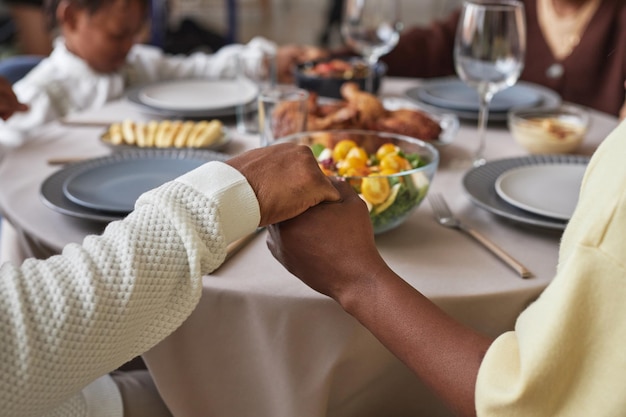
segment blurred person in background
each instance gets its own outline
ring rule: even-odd
[[[29,132],[45,123],[83,110],[100,108],[109,101],[122,98],[129,89],[141,84],[159,81],[199,77],[215,77],[233,75],[237,72],[235,55],[249,53],[256,57],[255,51],[266,50],[276,52],[279,81],[290,74],[295,63],[317,57],[318,47],[288,45],[280,47],[268,39],[256,37],[245,45],[235,44],[228,45],[213,54],[198,52],[188,55],[177,55],[167,54],[160,48],[140,43],[145,30],[149,8],[149,0],[46,0],[46,7],[51,27],[59,29],[61,35],[54,41],[54,50],[23,78],[14,84],[13,88],[19,100],[29,105],[29,111],[13,116],[0,125],[0,143],[9,146],[19,146],[31,138]]]
[[[0,77],[0,119],[5,120],[12,116],[16,112],[28,111],[28,106],[20,102],[15,95],[12,89],[10,82],[4,78]],[[0,144],[0,161],[2,161],[4,154],[4,149]],[[2,224],[3,220],[0,212],[0,233],[2,233]]]
[[[43,7],[43,0],[4,0],[9,9],[11,17],[15,25],[18,54],[47,56],[52,50],[52,35],[49,33]]]
[[[626,78],[626,0],[520,0],[525,6],[527,29],[527,49],[525,66],[520,79],[547,87],[560,94],[563,100],[576,103],[623,118],[626,114],[626,97],[624,85]],[[423,27],[412,27],[404,31],[397,46],[388,54],[380,59],[388,65],[387,75],[424,78],[455,75],[453,56],[454,41],[460,10],[456,10],[445,19]]]
[[[345,0],[329,0],[327,7],[325,22],[323,29],[319,36],[319,44],[323,47],[329,47],[331,43],[331,37],[336,34],[340,37],[340,29]]]

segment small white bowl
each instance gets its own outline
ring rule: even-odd
[[[590,123],[590,117],[588,111],[581,107],[567,104],[556,108],[515,109],[510,111],[508,115],[509,128],[515,140],[531,154],[550,154],[571,153],[578,149],[586,134]]]

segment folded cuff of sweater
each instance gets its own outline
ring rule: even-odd
[[[260,224],[260,208],[254,191],[244,176],[230,165],[220,162],[212,161],[178,178],[177,181],[187,184],[216,203],[220,211],[220,220],[222,224],[226,240],[229,243],[251,232]]]

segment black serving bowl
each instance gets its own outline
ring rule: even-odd
[[[357,58],[332,58],[334,59],[319,61],[312,61],[300,64],[295,68],[295,82],[298,87],[317,93],[319,96],[332,98],[341,99],[340,88],[346,82],[354,82],[358,84],[361,90],[366,91],[367,72],[370,70],[367,63],[363,59]],[[374,66],[373,93],[376,94],[380,87],[381,81],[387,70],[387,66],[383,62],[379,62]],[[343,71],[335,71],[317,72],[316,69],[327,64],[333,65],[335,62],[339,62],[346,66],[347,70]]]

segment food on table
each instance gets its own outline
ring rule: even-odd
[[[317,94],[310,92],[308,106],[307,131],[343,129],[360,129],[396,133],[428,141],[438,140],[443,130],[438,122],[422,111],[405,108],[391,111],[385,109],[381,101],[374,95],[361,90],[356,83],[348,82],[341,87],[341,93],[344,100],[325,103],[318,102]],[[290,116],[290,110],[285,103],[284,107],[278,106],[275,115],[274,125],[279,127],[281,123],[288,124]]]
[[[577,141],[584,132],[584,126],[574,123],[561,120],[558,118],[531,118],[526,120],[526,123],[521,123],[516,126],[519,132],[534,136],[539,140],[563,142]]]
[[[368,127],[374,125],[379,118],[386,117],[386,111],[380,100],[373,94],[360,90],[359,86],[355,83],[350,82],[342,85],[340,91],[343,98],[347,101],[348,105],[356,109],[358,122]]]
[[[353,62],[340,59],[330,59],[332,60],[317,63],[303,69],[303,73],[308,76],[331,78],[351,79],[358,78],[366,78],[369,71],[369,67],[365,62],[359,61],[353,61]]]
[[[298,65],[295,72],[295,82],[298,87],[314,92],[319,96],[337,99],[343,99],[340,90],[342,85],[348,82],[356,83],[361,89],[365,89],[370,75],[372,75],[372,92],[375,94],[380,87],[382,79],[386,71],[386,64],[379,62],[370,67],[368,63],[361,59],[355,58],[350,58],[340,59],[336,58],[328,61],[309,62]]]
[[[535,154],[558,153],[567,153],[576,150],[584,139],[589,123],[588,113],[584,109],[573,106],[564,105],[559,108],[542,110],[538,109],[512,111],[509,116],[509,125],[512,134],[517,141],[531,153]]]
[[[140,147],[174,148],[199,148],[208,147],[217,143],[224,135],[222,122],[218,120],[187,121],[175,120],[164,120],[160,121],[152,120],[148,122],[135,121],[128,119],[118,123],[112,123],[102,137],[103,141],[116,145],[128,145]]]
[[[272,116],[273,136],[276,138],[282,137],[298,131],[302,130],[304,113],[302,115],[303,109],[301,105],[303,103],[296,101],[282,101],[275,106],[272,111]],[[260,118],[264,119],[263,108],[260,111]]]
[[[332,148],[328,147],[329,138],[321,134],[316,136],[316,142],[312,147],[314,153],[322,170],[326,175],[346,178],[368,207],[371,219],[375,229],[384,229],[388,225],[412,210],[424,197],[428,190],[430,182],[427,176],[421,172],[410,172],[415,169],[423,166],[430,162],[418,154],[406,154],[396,145],[392,143],[386,143],[379,146],[371,153],[366,150],[367,142],[360,146],[352,139],[343,139],[336,143]]]
[[[383,117],[376,121],[375,130],[396,133],[425,140],[434,140],[439,139],[442,129],[440,125],[424,112],[408,109],[400,109],[387,112],[387,116]]]

